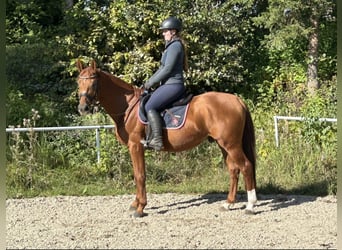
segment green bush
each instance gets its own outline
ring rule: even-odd
[[[76,94],[72,94],[76,86],[75,82],[65,70],[66,68],[63,62],[65,56],[62,51],[57,49],[58,47],[56,43],[51,42],[47,43],[27,44],[21,46],[15,45],[6,46],[6,72],[8,85],[7,90],[6,109],[7,115],[6,126],[20,124],[22,119],[29,113],[32,108],[38,110],[43,119],[39,120],[39,126],[49,126],[64,125],[71,121],[65,118],[65,113],[73,114],[77,112]]]
[[[321,89],[312,96],[307,93],[306,79],[307,69],[307,33],[313,29],[308,26],[306,12],[298,12],[289,23],[281,14],[288,1],[187,1],[183,0],[167,1],[76,1],[71,8],[58,1],[45,1],[43,5],[36,1],[30,3],[13,1],[6,5],[6,72],[8,83],[6,104],[7,126],[49,126],[111,124],[112,122],[101,108],[98,114],[78,118],[77,109],[78,104],[76,78],[78,74],[75,64],[76,58],[95,59],[100,67],[136,85],[144,83],[158,67],[164,44],[158,26],[168,15],[177,15],[185,22],[183,36],[187,42],[190,70],[186,74],[186,85],[195,94],[211,90],[236,93],[245,98],[251,110],[256,130],[257,144],[257,182],[262,192],[293,192],[317,194],[336,193],[336,123],[318,122],[321,117],[336,117],[336,19],[335,2],[327,1],[322,10],[319,41],[318,61]],[[95,139],[95,130],[84,131],[11,133],[7,137],[7,185],[9,197],[62,194],[82,195],[124,193],[134,190],[133,171],[127,148],[117,142],[112,130],[100,130],[101,142],[101,163],[97,162]],[[189,151],[175,154],[146,152],[146,169],[148,185],[152,191],[207,192],[215,191],[226,192],[228,185],[227,169],[223,167],[220,150],[216,145],[207,142]],[[275,148],[273,125],[273,115],[300,116],[309,118],[303,122],[284,121],[280,125],[281,148]],[[317,2],[293,2],[299,10],[315,8]],[[39,111],[40,119],[34,120],[32,109]],[[239,187],[244,190],[243,181]]]
[[[122,193],[134,191],[133,171],[127,147],[118,143],[111,129],[104,129],[99,131],[101,136],[101,162],[97,164],[95,141],[95,131],[91,130],[60,132],[44,132],[41,136],[31,137],[36,144],[35,157],[30,161],[18,161],[17,159],[24,159],[33,152],[29,150],[29,144],[16,151],[15,147],[24,143],[27,135],[23,134],[19,136],[14,134],[10,145],[12,156],[8,157],[7,178],[8,195],[12,197],[21,196],[61,194],[85,195]],[[315,143],[307,143],[299,132],[292,129],[297,124],[287,124],[287,129],[281,129],[281,144],[278,149],[275,145],[273,130],[273,120],[271,116],[260,118],[263,113],[259,110],[252,110],[256,129],[257,141],[257,185],[259,192],[268,193],[294,193],[318,195],[336,194],[336,143],[322,147]],[[229,180],[227,169],[224,165],[219,147],[214,143],[205,142],[199,146],[186,152],[170,153],[145,151],[148,192],[227,192]],[[103,116],[87,118],[85,124],[93,120],[108,119]],[[245,189],[242,178],[239,187],[241,191]],[[332,132],[336,138],[336,133]]]

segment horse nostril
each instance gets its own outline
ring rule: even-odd
[[[79,113],[82,115],[88,113],[89,113],[89,108],[87,104],[79,104],[78,109]]]

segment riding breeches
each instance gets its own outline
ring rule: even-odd
[[[158,87],[152,94],[150,98],[145,105],[145,111],[147,112],[152,109],[160,112],[166,108],[171,104],[178,99],[183,95],[185,91],[185,87],[184,84],[176,83],[172,84],[165,84]]]

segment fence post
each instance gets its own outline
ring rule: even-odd
[[[100,137],[99,128],[96,128],[96,144],[97,158],[97,162],[99,165],[100,161]]]
[[[60,131],[75,130],[79,130],[96,129],[96,144],[97,158],[97,162],[100,163],[100,133],[99,129],[103,128],[104,129],[108,129],[115,128],[114,125],[91,125],[87,126],[78,126],[58,127],[41,127],[23,128],[19,127],[15,128],[6,128],[6,132],[8,133],[15,132],[19,132],[38,131]]]
[[[303,121],[307,118],[303,117],[298,117],[280,116],[276,116],[272,117],[274,118],[275,136],[276,143],[276,147],[279,147],[279,137],[278,124],[278,120],[286,120],[299,121]],[[318,120],[320,121],[333,122],[337,122],[337,118],[319,118]]]
[[[278,117],[276,116],[274,116],[274,120],[275,134],[276,147],[279,147],[279,140],[278,125]]]

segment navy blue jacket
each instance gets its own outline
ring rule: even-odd
[[[184,50],[182,45],[179,39],[175,39],[166,44],[166,47],[162,55],[161,62],[161,66],[154,74],[145,84],[145,88],[148,89],[158,84],[162,85],[165,84],[179,83],[184,84],[183,68],[184,56]]]

